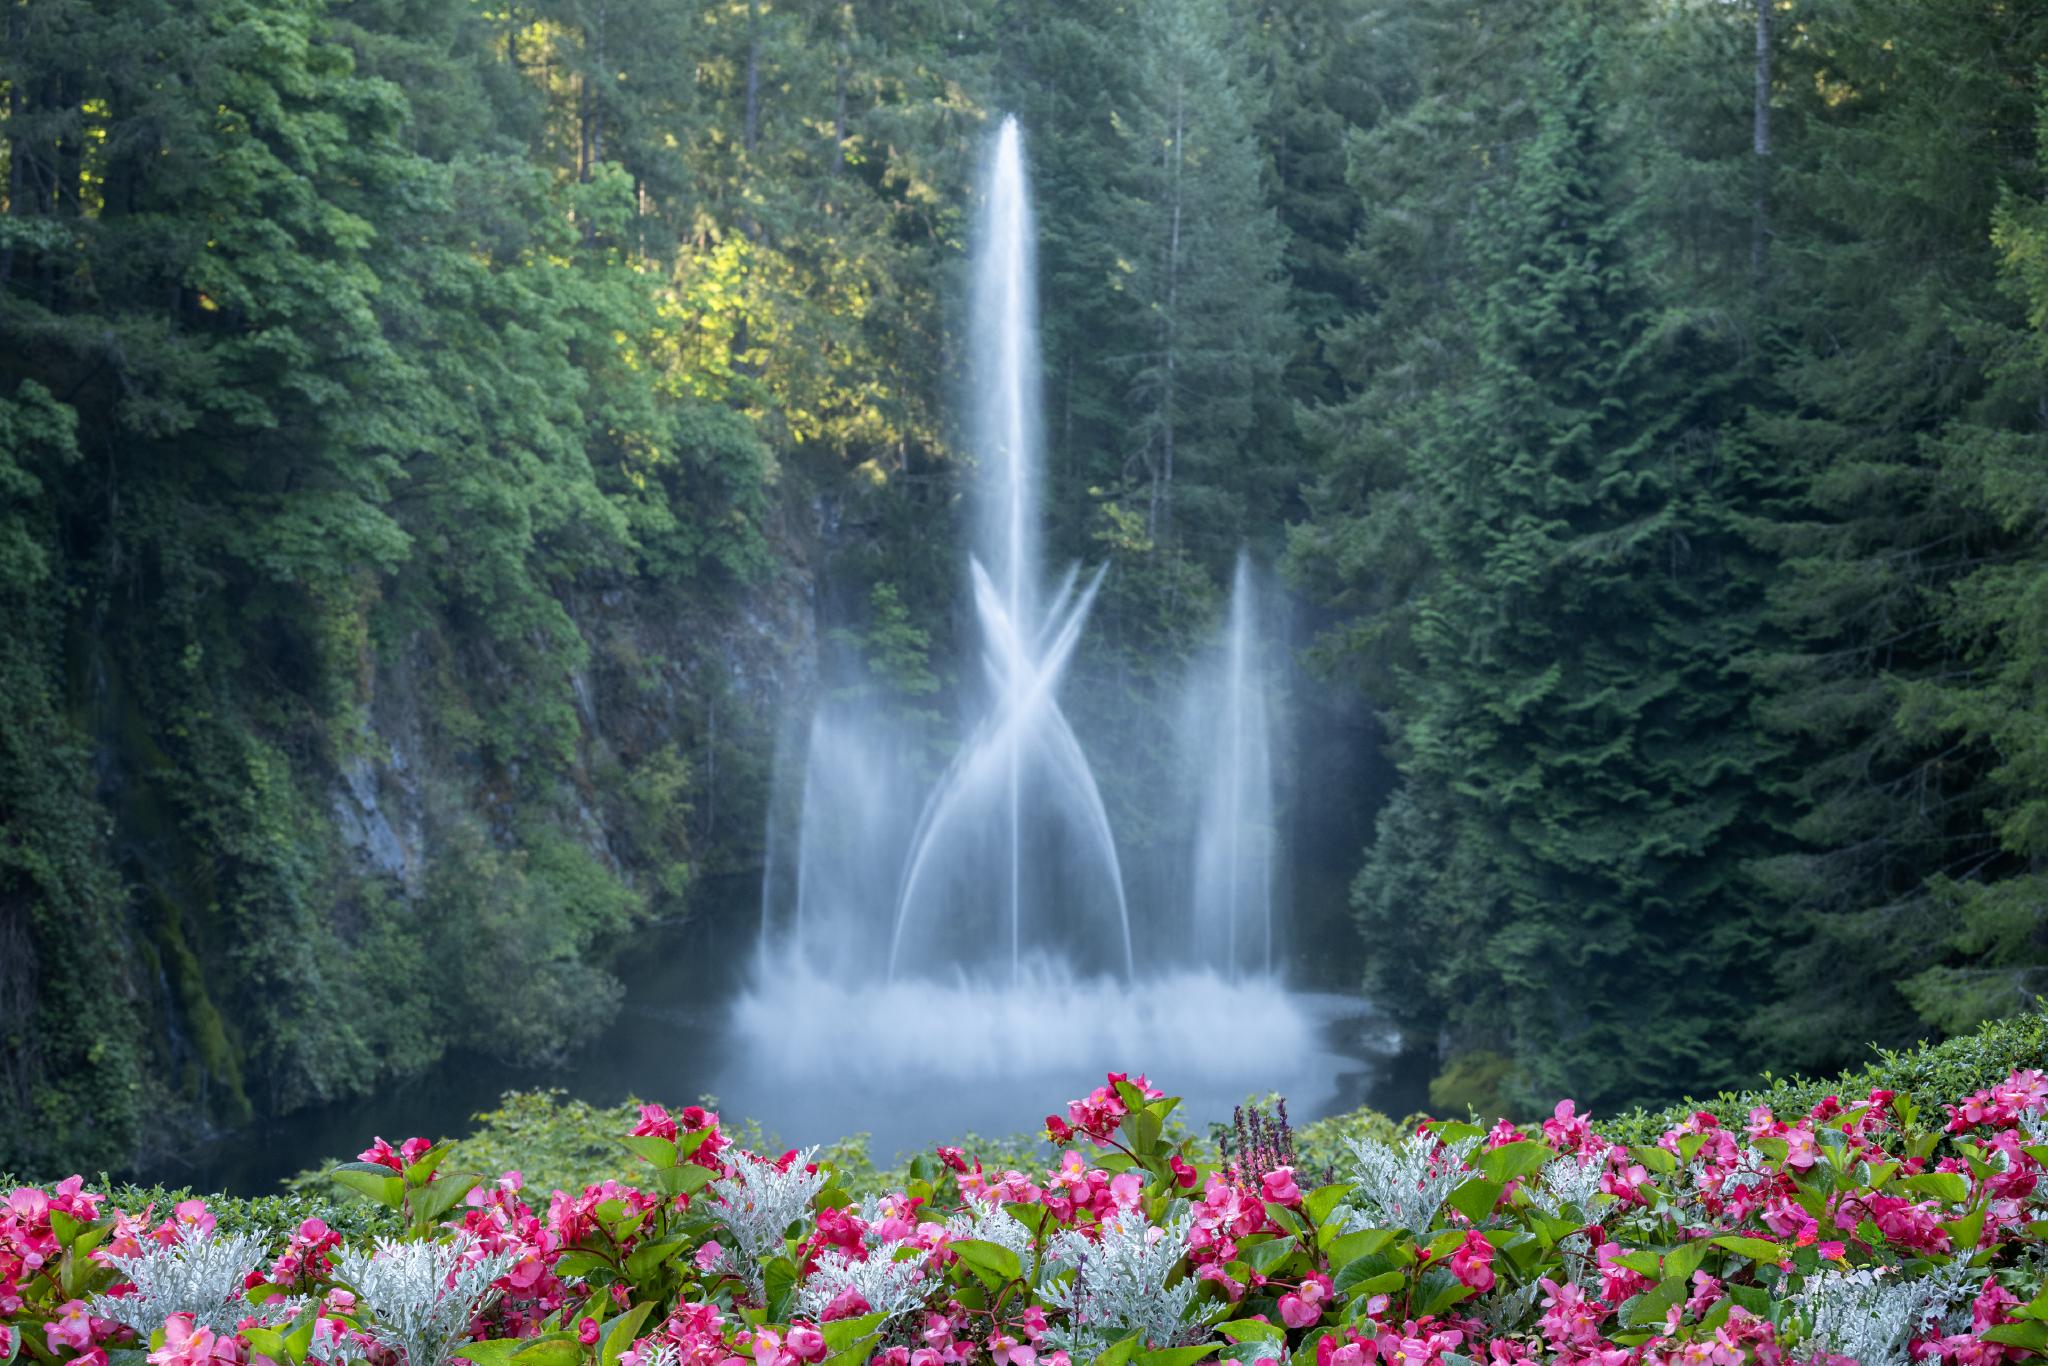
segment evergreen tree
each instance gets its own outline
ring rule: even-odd
[[[1567,1092],[1605,1104],[1658,1095],[1674,1076],[1710,1086],[1741,1076],[1744,1061],[1716,1024],[1739,1005],[1755,928],[1733,896],[1760,750],[1743,737],[1743,696],[1731,666],[1743,645],[1720,550],[1727,522],[1711,448],[1693,439],[1698,411],[1689,392],[1708,365],[1694,337],[1661,314],[1631,255],[1631,211],[1603,119],[1602,29],[1580,14],[1554,28],[1534,133],[1489,205],[1475,247],[1488,284],[1476,305],[1476,368],[1470,384],[1436,402],[1415,461],[1431,575],[1414,608],[1416,665],[1405,674],[1396,749],[1412,791],[1382,819],[1385,840],[1356,891],[1369,943],[1411,915],[1396,889],[1429,876],[1418,856],[1459,869],[1442,934],[1464,947],[1435,969],[1436,992],[1406,1009],[1435,1015],[1461,1053],[1500,1049],[1518,1068],[1502,1085],[1522,1099]],[[1383,999],[1406,964],[1377,959]]]
[[[1935,605],[1949,662],[1941,674],[1913,681],[1902,690],[1900,724],[1909,741],[1948,745],[1952,759],[1981,774],[1986,832],[1929,884],[1933,915],[1919,933],[1920,959],[1899,986],[1920,1019],[1945,1032],[1965,1032],[1986,1019],[2022,1011],[2048,985],[2048,476],[2048,436],[2042,429],[2048,390],[2048,217],[2037,192],[2048,175],[2047,164],[2036,175],[2005,187],[1992,230],[2007,292],[2026,312],[2019,321],[1985,319],[1958,331],[1985,370],[1985,397],[1944,429],[1932,452],[1943,491],[1989,526],[1978,561],[1946,587]],[[2037,156],[2048,160],[2048,139],[2040,139]]]
[[[1793,490],[1754,527],[1758,543],[1785,561],[1773,591],[1772,631],[1756,657],[1760,716],[1796,750],[1782,795],[1796,803],[1798,848],[1760,864],[1774,892],[1794,908],[1794,944],[1779,957],[1779,999],[1757,1024],[1774,1058],[1805,1067],[1833,1066],[1866,1040],[1900,1044],[1954,1012],[1924,996],[1925,1017],[1898,987],[1926,964],[1930,930],[1955,918],[1939,879],[1968,880],[2001,857],[1982,756],[1935,724],[1898,724],[1902,697],[1976,666],[1956,652],[1977,628],[1947,629],[1951,586],[2002,545],[1997,514],[1945,468],[1946,429],[2005,407],[1987,389],[1985,357],[1964,340],[1986,326],[2013,327],[2019,310],[1998,288],[1989,230],[2002,184],[2035,184],[2032,71],[2048,49],[2048,17],[2033,9],[1942,2],[1816,6],[1779,58],[1801,141],[1779,169],[1768,286],[1784,337],[1773,367],[1786,401],[1759,408],[1751,426],[1762,458],[1788,476]],[[1854,991],[1814,991],[1819,980],[1859,982]]]

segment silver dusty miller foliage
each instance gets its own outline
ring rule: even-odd
[[[824,1174],[809,1170],[816,1148],[801,1150],[780,1170],[774,1160],[743,1152],[735,1155],[733,1175],[710,1183],[708,1190],[715,1201],[714,1214],[731,1233],[734,1247],[744,1260],[743,1270],[755,1295],[765,1294],[765,1265],[781,1252],[788,1226],[808,1213],[812,1202],[827,1180]]]
[[[135,1294],[119,1297],[97,1296],[90,1302],[89,1313],[130,1326],[145,1339],[173,1313],[190,1314],[195,1325],[221,1333],[232,1331],[234,1325],[253,1311],[244,1299],[245,1274],[264,1259],[269,1238],[260,1232],[191,1234],[173,1244],[148,1247],[137,1256],[109,1257],[109,1264],[135,1286]]]
[[[1017,1255],[1028,1268],[1032,1255],[1033,1235],[1026,1226],[995,1203],[976,1203],[970,1208],[952,1216],[945,1225],[948,1239],[985,1241],[1004,1247]]]
[[[1536,1182],[1528,1188],[1532,1206],[1548,1219],[1563,1217],[1568,1208],[1589,1214],[1594,1197],[1600,1193],[1604,1166],[1599,1160],[1582,1160],[1574,1155],[1555,1157],[1544,1165]]]
[[[853,1260],[837,1249],[822,1253],[798,1294],[798,1314],[819,1321],[827,1307],[848,1288],[856,1290],[869,1306],[869,1311],[886,1315],[885,1324],[922,1306],[929,1292],[921,1254],[904,1260],[894,1260],[893,1251],[904,1244],[896,1243],[873,1252],[864,1260]]]
[[[473,1319],[496,1297],[492,1283],[508,1272],[513,1259],[504,1252],[478,1257],[467,1239],[445,1242],[397,1242],[379,1238],[372,1252],[357,1248],[343,1252],[336,1266],[337,1277],[351,1288],[375,1316],[367,1331],[382,1345],[402,1352],[408,1366],[443,1366],[468,1333]]]
[[[1424,1135],[1407,1135],[1398,1146],[1371,1139],[1346,1140],[1354,1159],[1355,1198],[1363,1207],[1352,1214],[1348,1222],[1353,1227],[1397,1227],[1419,1235],[1425,1231],[1449,1194],[1471,1175],[1464,1167],[1464,1159],[1479,1145],[1475,1137],[1443,1145]]]
[[[1977,1275],[1962,1258],[1923,1277],[1904,1277],[1867,1269],[1852,1272],[1826,1271],[1810,1279],[1794,1301],[1795,1309],[1810,1325],[1809,1344],[1833,1355],[1850,1358],[1864,1366],[1907,1366],[1909,1340],[1938,1322],[1956,1299],[1967,1297]]]
[[[1049,1249],[1048,1269],[1053,1272],[1073,1271],[1072,1281],[1052,1280],[1043,1292],[1047,1302],[1068,1312],[1072,1325],[1056,1329],[1048,1338],[1055,1347],[1091,1357],[1112,1343],[1135,1334],[1143,1344],[1158,1347],[1182,1345],[1204,1330],[1185,1320],[1199,1285],[1192,1277],[1168,1287],[1167,1278],[1184,1254],[1193,1216],[1183,1210],[1160,1226],[1151,1226],[1138,1212],[1124,1211],[1102,1225],[1099,1242],[1071,1229],[1056,1236]]]

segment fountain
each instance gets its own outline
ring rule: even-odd
[[[715,1083],[729,1109],[760,1115],[793,1140],[828,1139],[848,1123],[877,1130],[877,1141],[931,1140],[1000,1119],[1017,1087],[1087,1087],[1107,1068],[1151,1068],[1189,1098],[1194,1118],[1221,1116],[1254,1085],[1287,1087],[1305,1111],[1330,1090],[1334,1060],[1319,1048],[1308,1002],[1280,982],[1273,926],[1274,817],[1259,598],[1248,558],[1239,562],[1224,636],[1190,676],[1179,726],[1194,801],[1160,793],[1186,874],[1164,878],[1135,918],[1111,815],[1058,695],[1106,571],[1041,576],[1039,395],[1033,231],[1021,132],[1004,119],[989,155],[974,255],[971,445],[975,463],[966,574],[979,640],[979,683],[959,748],[934,783],[916,771],[913,737],[874,698],[838,696],[812,716],[789,830],[771,832],[758,970],[731,1010],[725,1076]],[[944,1113],[933,1112],[933,1083],[950,1081]]]
[[[1101,581],[1100,569],[1077,592],[1078,570],[1070,570],[1042,612],[1038,609],[1035,475],[1039,464],[1034,247],[1019,127],[1013,117],[1002,122],[991,161],[975,272],[974,373],[978,403],[972,430],[979,461],[970,569],[989,697],[987,714],[928,801],[906,862],[890,944],[888,971],[969,964],[992,957],[1017,983],[1029,959],[1065,954],[1117,965],[1128,976],[1135,966],[1123,877],[1107,812],[1084,754],[1058,704],[1057,688]],[[985,925],[990,871],[996,874],[1001,924]]]
[[[1248,553],[1241,552],[1235,569],[1226,631],[1215,657],[1213,677],[1199,677],[1190,689],[1190,715],[1182,733],[1198,745],[1192,764],[1199,799],[1192,852],[1191,921],[1196,962],[1234,981],[1249,974],[1270,975],[1275,969],[1273,918],[1274,838],[1270,738],[1258,619],[1261,603]]]

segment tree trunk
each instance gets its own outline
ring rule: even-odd
[[[1768,250],[1768,196],[1772,147],[1771,113],[1773,0],[1756,0],[1753,136],[1752,272],[1755,283],[1762,286]]]
[[[745,76],[743,129],[743,149],[750,155],[757,147],[759,126],[758,92],[759,86],[759,0],[748,0],[747,53]]]
[[[847,133],[847,108],[848,102],[847,73],[851,58],[849,37],[841,34],[835,68],[834,136],[830,160],[830,174],[835,180],[843,174],[845,166],[845,145]]]
[[[1177,303],[1183,212],[1182,181],[1186,102],[1184,88],[1176,84],[1173,131],[1167,148],[1170,210],[1169,233],[1165,277],[1162,363],[1164,376],[1161,403],[1162,457],[1148,514],[1148,536],[1159,539],[1163,525],[1169,517],[1175,461],[1177,376]]]

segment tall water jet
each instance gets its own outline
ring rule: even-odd
[[[1205,700],[1179,717],[1159,716],[1187,752],[1186,779],[1150,793],[1146,937],[1135,940],[1118,843],[1093,769],[1059,702],[1104,571],[1048,573],[1041,542],[1043,463],[1033,235],[1022,135],[1006,119],[989,147],[974,239],[968,451],[974,463],[964,578],[978,632],[979,675],[962,692],[967,721],[958,747],[935,775],[930,720],[914,721],[875,689],[856,658],[824,661],[820,675],[836,685],[807,727],[802,783],[787,782],[777,818],[797,825],[769,841],[779,864],[764,877],[762,949],[754,977],[731,1006],[715,1091],[745,1114],[748,1096],[767,1097],[799,1142],[831,1136],[827,1123],[872,1128],[884,1144],[981,1122],[966,1104],[1000,1095],[1002,1085],[1088,1086],[1107,1069],[1148,1065],[1173,1075],[1197,1115],[1219,1119],[1254,1086],[1282,1085],[1311,1109],[1336,1075],[1306,1003],[1272,972],[1272,810],[1257,596],[1248,567],[1240,567],[1224,648],[1205,657],[1189,692]],[[1111,755],[1152,763],[1169,737],[1101,737]],[[950,1081],[946,1119],[933,1112],[933,1080]]]
[[[1226,630],[1214,655],[1213,674],[1198,691],[1192,735],[1197,738],[1195,791],[1200,793],[1192,855],[1191,921],[1197,963],[1234,979],[1250,974],[1270,974],[1275,966],[1273,925],[1274,819],[1269,723],[1263,667],[1265,652],[1258,627],[1261,601],[1248,554],[1240,553],[1234,574]]]
[[[1102,575],[1082,584],[1071,570],[1041,609],[1037,582],[1038,374],[1033,235],[1021,135],[1014,117],[1000,127],[989,161],[975,264],[973,349],[976,407],[971,429],[977,463],[970,576],[982,644],[988,710],[925,805],[905,864],[890,942],[889,971],[997,968],[1016,983],[1033,959],[1131,974],[1135,964],[1120,862],[1099,787],[1056,698],[1061,676],[1075,649]],[[986,912],[993,884],[1000,922],[990,925]]]

